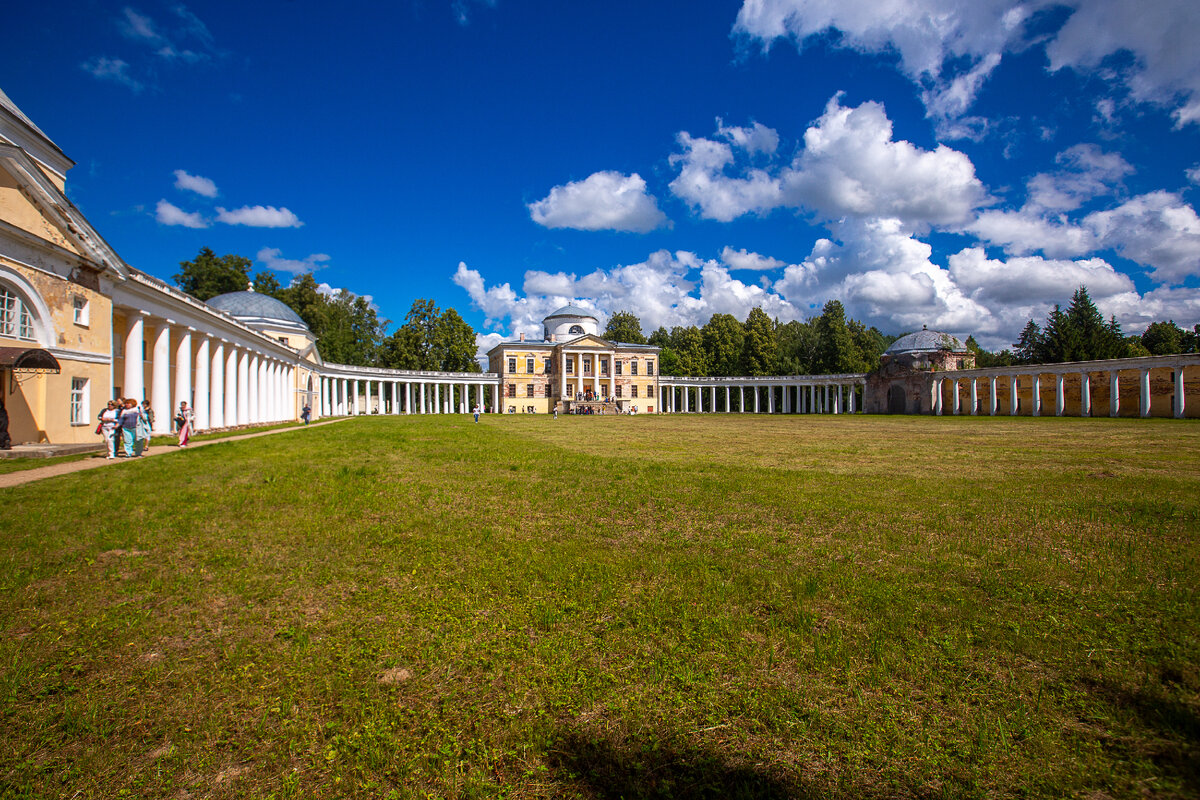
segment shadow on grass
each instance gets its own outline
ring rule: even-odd
[[[820,794],[806,788],[793,776],[763,766],[731,763],[726,756],[695,746],[666,744],[653,741],[607,738],[577,730],[566,730],[560,734],[547,754],[547,760],[559,781],[595,798],[633,800],[640,798],[726,798],[733,800],[765,800],[779,798],[814,798]]]
[[[1139,740],[1133,754],[1147,757],[1159,766],[1177,774],[1190,791],[1200,794],[1200,717],[1192,707],[1160,690],[1133,688],[1117,685],[1109,680],[1084,680],[1085,687],[1094,695],[1115,708],[1132,712],[1142,724],[1158,735]],[[1111,746],[1129,746],[1123,743]]]

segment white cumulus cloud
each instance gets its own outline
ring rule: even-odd
[[[175,176],[175,188],[185,191],[190,191],[214,199],[218,194],[217,187],[212,180],[204,177],[192,175],[182,169],[178,169],[173,172]]]
[[[869,101],[851,109],[841,105],[839,95],[829,101],[822,116],[804,132],[804,148],[791,163],[780,166],[738,166],[737,137],[728,136],[723,125],[717,131],[731,142],[694,137],[684,131],[676,137],[684,152],[672,155],[669,161],[681,171],[670,185],[672,192],[698,210],[703,217],[726,222],[749,213],[764,214],[780,206],[808,212],[828,221],[850,216],[865,218],[885,217],[900,220],[913,230],[966,222],[989,198],[967,155],[944,146],[925,151],[904,140],[894,141],[892,124],[881,104]]]
[[[156,206],[156,219],[159,224],[171,226],[180,226],[197,229],[207,228],[211,224],[198,212],[186,212],[162,198]]]
[[[271,206],[254,205],[256,206],[245,206],[233,210],[217,207],[217,218],[220,222],[231,225],[242,225],[250,227],[281,228],[300,227],[304,224],[290,209]]]
[[[667,217],[658,207],[655,198],[647,193],[645,181],[636,173],[627,176],[615,171],[596,172],[584,180],[554,187],[547,197],[528,205],[532,220],[547,228],[568,228],[593,231],[608,230],[645,233],[667,224]]]
[[[256,259],[272,270],[298,275],[312,272],[323,267],[330,259],[329,255],[322,253],[311,254],[303,259],[288,259],[283,257],[282,252],[279,248],[263,247],[256,255]]]
[[[737,251],[727,245],[721,252],[721,261],[731,269],[740,270],[771,271],[786,266],[786,262],[775,258],[762,255],[742,249]]]

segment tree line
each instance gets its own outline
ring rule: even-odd
[[[854,319],[847,319],[843,305],[837,299],[826,302],[819,316],[803,321],[794,321],[782,324],[768,316],[760,307],[753,308],[744,322],[729,314],[714,314],[704,326],[676,326],[669,331],[661,326],[647,337],[642,332],[640,320],[627,310],[611,316],[603,338],[622,342],[660,346],[660,371],[663,375],[705,377],[858,373],[871,371],[878,367],[882,353],[898,337],[887,335]]]
[[[380,317],[376,309],[364,298],[341,288],[331,294],[322,291],[310,272],[299,276],[284,288],[272,271],[257,272],[253,279],[254,291],[276,298],[296,312],[315,336],[318,350],[325,361],[341,364],[413,370],[479,372],[474,329],[453,308],[439,309],[431,300],[419,299],[414,302],[403,323],[389,335],[386,331],[392,321]],[[233,254],[219,256],[205,246],[193,260],[180,262],[180,272],[172,277],[180,289],[202,301],[229,292],[245,291],[250,284],[251,259]]]
[[[1200,352],[1200,325],[1195,325],[1191,331],[1180,328],[1173,320],[1152,322],[1141,335],[1124,335],[1114,315],[1106,321],[1093,303],[1085,286],[1080,286],[1073,295],[1071,302],[1065,310],[1056,303],[1041,326],[1030,318],[1012,348],[993,353],[979,348],[972,337],[966,343],[976,354],[976,362],[979,367],[1071,362]]]

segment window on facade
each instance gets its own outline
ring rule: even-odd
[[[35,338],[32,316],[19,296],[5,287],[0,287],[0,336],[30,340]]]
[[[75,294],[73,298],[73,305],[74,323],[86,327],[89,323],[89,311],[87,298]]]
[[[510,373],[516,373],[516,358],[511,356],[508,360],[508,367],[507,371]]]
[[[654,374],[654,362],[649,360],[646,363],[646,375],[650,376]]]
[[[638,375],[638,365],[636,360],[631,360],[630,365],[630,375]]]
[[[592,362],[591,358],[584,358],[582,364],[583,362],[583,375],[590,375],[592,371]]]
[[[615,366],[615,375],[620,377],[623,373],[623,362],[617,361],[614,366]]]
[[[654,397],[654,385],[647,385],[646,397],[650,398]]]
[[[533,384],[526,385],[526,396],[530,398],[534,397],[534,392],[535,388]]]
[[[71,383],[70,406],[70,424],[75,425],[82,425],[90,423],[87,412],[87,392],[88,380],[84,378],[73,378]]]
[[[600,363],[600,373],[603,377],[608,375],[608,359],[602,358],[599,363]]]
[[[507,397],[516,397],[516,384],[511,384],[507,384]]]
[[[572,325],[569,329],[569,334],[584,334],[584,329],[579,325]]]
[[[573,374],[574,370],[574,359],[567,359],[565,363],[566,365],[566,374]]]
[[[534,357],[527,357],[526,362],[526,372],[531,374],[534,373]]]
[[[620,399],[623,395],[623,388],[620,384],[615,387],[615,396]]]
[[[631,398],[638,398],[638,389],[637,385],[631,385]]]

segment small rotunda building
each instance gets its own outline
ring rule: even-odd
[[[914,414],[931,413],[933,409],[928,392],[928,378],[931,373],[975,368],[975,355],[961,339],[950,334],[922,327],[922,330],[907,334],[896,340],[882,355],[880,368],[867,377],[867,413]]]

